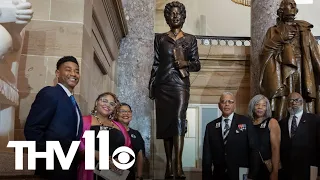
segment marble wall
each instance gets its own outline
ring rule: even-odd
[[[140,131],[145,142],[147,160],[146,165],[146,175],[150,174],[152,177],[153,168],[152,168],[153,156],[152,149],[151,126],[154,120],[153,113],[153,102],[148,97],[149,92],[148,89],[148,84],[150,76],[151,68],[153,61],[154,50],[153,47],[154,33],[153,29],[154,25],[154,1],[147,0],[133,1],[127,0],[129,1],[124,1],[124,11],[128,26],[128,36],[122,40],[120,50],[117,69],[118,69],[118,80],[117,93],[119,97],[120,101],[128,103],[132,106],[133,114],[133,119],[129,126]]]

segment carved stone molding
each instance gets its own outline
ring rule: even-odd
[[[93,2],[93,8],[92,19],[93,17],[92,34],[93,34],[92,39],[94,50],[94,59],[103,74],[107,74],[111,71],[112,67],[112,62],[116,60],[118,57],[121,39],[127,35],[128,31],[126,21],[124,16],[122,3],[121,0],[97,0]]]
[[[1,79],[0,80],[0,104],[5,104],[9,105],[16,106],[19,104],[19,98],[18,89],[16,87],[12,86],[5,81]]]
[[[223,36],[205,36],[197,35],[196,38],[201,41],[198,42],[200,42],[199,45],[203,45],[210,46],[214,45],[215,46],[251,46],[251,38],[249,37],[241,37]],[[317,40],[318,45],[320,45],[320,36],[315,36],[316,42]]]
[[[127,35],[128,33],[128,29],[126,21],[123,10],[123,5],[121,0],[112,0],[113,4],[113,9],[112,7],[113,11],[111,12],[114,12],[118,20],[117,23],[118,21],[118,29],[119,27],[122,33],[121,36],[121,38]],[[114,17],[114,13],[113,16],[111,17]]]

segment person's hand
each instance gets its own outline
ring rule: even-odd
[[[181,61],[175,61],[174,64],[175,68],[180,69],[184,68],[188,66],[188,61],[183,61],[185,60]]]
[[[297,32],[298,34],[297,30],[296,25],[292,25],[280,24],[280,27],[279,25],[278,30],[280,34],[281,39],[284,41],[292,40],[295,36]]]
[[[33,12],[31,3],[24,0],[13,0],[13,3],[16,7],[16,24],[27,24],[32,19],[33,15],[34,12]]]

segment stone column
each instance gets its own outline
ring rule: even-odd
[[[153,111],[153,101],[149,100],[148,95],[148,84],[150,76],[151,67],[153,62],[154,48],[153,44],[154,38],[154,29],[155,1],[146,0],[134,1],[129,1],[123,0],[124,11],[128,27],[128,36],[122,40],[119,55],[117,69],[118,79],[117,94],[121,102],[125,102],[131,105],[133,112],[133,119],[130,125],[131,127],[140,131],[145,142],[146,152],[147,158],[150,159],[150,154],[151,126]]]
[[[259,54],[260,54],[264,38],[268,29],[276,24],[277,13],[281,0],[267,0],[269,1],[261,0],[252,0],[251,5],[251,52],[250,71],[251,75],[250,76],[250,85],[251,89],[250,91],[251,97],[255,95],[260,93],[259,88],[260,67]]]

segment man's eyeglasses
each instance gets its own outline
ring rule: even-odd
[[[234,104],[234,100],[221,100],[220,103],[223,104],[228,104],[226,103],[230,104]]]
[[[109,99],[100,99],[100,101],[104,104],[109,105],[113,107],[115,107],[117,104],[116,103],[111,101],[110,103],[108,100]]]
[[[301,103],[303,100],[300,98],[296,99],[289,99],[289,102],[292,103],[296,102],[297,103]]]

